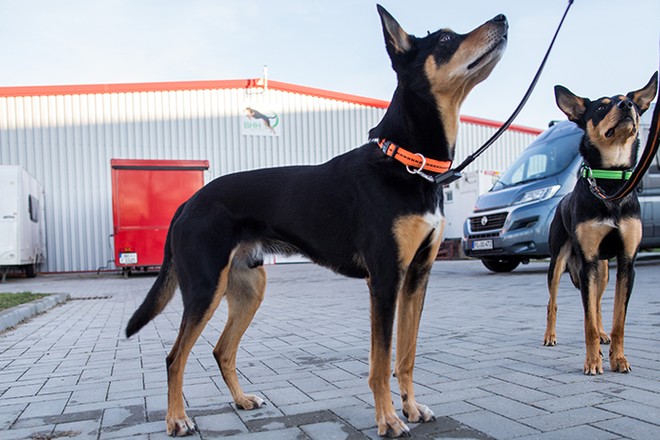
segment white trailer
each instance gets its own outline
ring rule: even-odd
[[[478,170],[463,173],[462,178],[450,184],[443,188],[445,216],[446,222],[444,232],[444,240],[450,240],[455,239],[460,240],[463,235],[463,226],[468,216],[473,213],[474,206],[478,197],[491,189],[499,177],[499,173],[495,171],[488,171]]]
[[[11,269],[24,270],[27,277],[34,277],[46,254],[45,243],[44,202],[44,193],[43,186],[25,170],[21,166],[11,165],[0,165],[0,271],[2,275],[2,282],[5,281],[7,272]]]

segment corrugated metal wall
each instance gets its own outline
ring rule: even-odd
[[[326,98],[271,89],[261,96],[250,95],[245,88],[0,97],[0,164],[21,165],[45,186],[47,261],[41,270],[52,272],[97,270],[112,259],[111,239],[112,229],[110,159],[206,159],[211,162],[207,180],[235,171],[280,165],[321,163],[366,141],[369,128],[377,125],[385,109]],[[240,121],[247,102],[256,100],[281,107],[281,131],[279,136],[247,136],[240,133]],[[502,170],[534,138],[531,134],[509,132],[472,168]],[[486,140],[496,129],[476,124],[463,124],[459,134],[457,161]]]
[[[478,170],[497,171],[502,172],[514,161],[524,148],[528,146],[538,135],[530,131],[508,130],[488,149],[469,166],[465,171]],[[497,128],[492,126],[469,122],[463,122],[460,127],[458,135],[455,158],[456,165],[461,162],[483,144],[496,132]]]

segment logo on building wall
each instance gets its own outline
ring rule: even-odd
[[[279,136],[280,126],[280,118],[281,110],[269,104],[257,104],[253,105],[247,104],[243,110],[243,116],[241,119],[241,135]]]

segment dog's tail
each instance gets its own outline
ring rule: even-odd
[[[175,214],[168,232],[164,249],[164,259],[157,278],[144,300],[132,316],[129,321],[126,328],[126,336],[129,338],[136,333],[162,311],[172,298],[178,285],[176,274],[173,265],[173,258],[171,247],[171,226],[180,214],[184,205],[181,205]]]

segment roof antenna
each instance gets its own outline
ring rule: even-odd
[[[267,91],[268,89],[268,67],[269,66],[265,65],[263,67],[263,83],[264,91]]]

